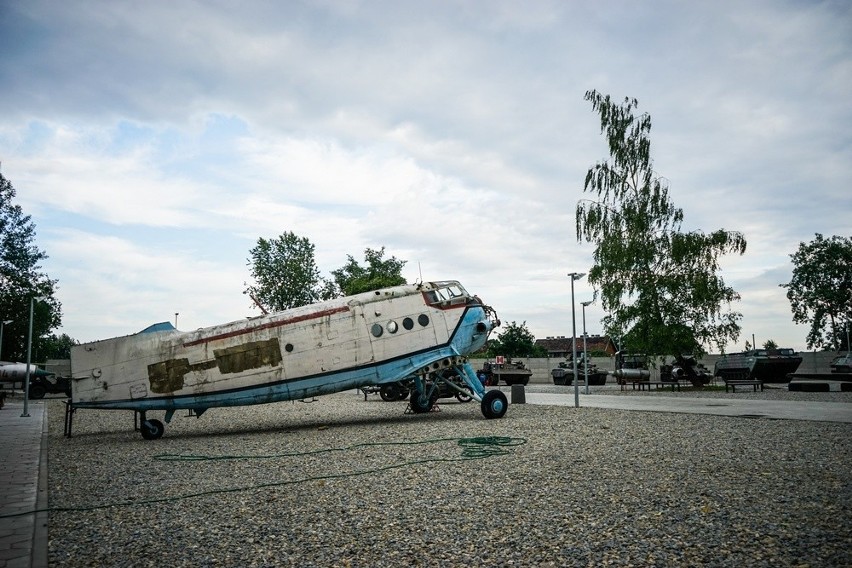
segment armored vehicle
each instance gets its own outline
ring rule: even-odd
[[[483,364],[483,368],[479,371],[478,375],[484,375],[486,380],[484,384],[498,386],[501,380],[507,385],[519,384],[524,385],[528,384],[532,374],[532,370],[526,368],[522,361],[511,362],[511,359],[507,359],[502,363],[492,363],[488,360]]]
[[[848,353],[847,354],[838,356],[833,359],[830,364],[831,373],[842,374],[848,374],[852,373],[852,354]]]
[[[778,349],[756,349],[722,356],[716,363],[714,369],[714,375],[724,379],[735,379],[760,380],[766,383],[788,383],[790,379],[789,375],[795,372],[802,361],[802,357],[796,354],[794,350],[789,348],[780,348]]]
[[[590,364],[586,370],[586,361],[582,354],[579,354],[577,367],[578,381],[584,381],[588,371],[589,385],[601,386],[605,384],[608,375],[607,371],[597,369],[596,365]],[[550,370],[554,385],[573,385],[573,364],[570,356],[566,362],[560,362],[557,368]]]

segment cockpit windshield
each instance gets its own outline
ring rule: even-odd
[[[438,287],[433,290],[429,290],[424,293],[427,303],[432,304],[452,305],[465,303],[468,295],[464,288],[458,282],[441,282],[436,284]]]

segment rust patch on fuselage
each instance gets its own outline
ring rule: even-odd
[[[250,342],[236,346],[223,349],[214,349],[214,355],[217,365],[221,374],[237,373],[265,366],[278,366],[282,360],[281,352],[278,338],[274,338],[264,341]]]
[[[148,365],[148,374],[150,386],[150,390],[155,393],[169,393],[179,390],[183,387],[185,374],[189,371],[190,366],[187,358],[175,359]]]
[[[218,367],[220,373],[227,374],[238,373],[265,366],[274,367],[280,365],[282,358],[278,338],[274,338],[264,341],[250,342],[232,347],[214,350],[214,359],[191,364],[187,358],[178,358],[148,365],[148,375],[151,391],[160,394],[171,393],[183,389],[186,374],[195,371],[203,371]]]

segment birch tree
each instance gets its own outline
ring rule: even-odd
[[[747,242],[741,233],[722,229],[707,233],[700,231],[682,232],[683,211],[671,201],[667,182],[654,171],[650,143],[651,117],[646,113],[636,115],[638,100],[627,98],[619,103],[593,90],[584,95],[600,118],[601,132],[607,140],[610,158],[591,167],[586,174],[583,191],[590,197],[579,200],[576,209],[576,233],[578,240],[595,244],[594,264],[589,273],[589,282],[595,287],[607,314],[603,321],[606,331],[631,350],[652,355],[702,354],[706,347],[714,346],[723,351],[725,344],[739,337],[741,314],[730,309],[731,304],[741,298],[720,276],[720,258],[727,253],[744,254]]]

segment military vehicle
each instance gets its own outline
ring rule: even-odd
[[[833,359],[830,364],[831,373],[840,374],[848,374],[852,373],[852,353],[846,353],[848,354],[838,356]]]
[[[557,368],[550,370],[554,385],[573,385],[573,366],[572,359],[570,356],[566,362],[560,362]],[[589,385],[597,386],[604,385],[606,382],[608,371],[600,370],[594,364],[588,364],[588,377]],[[578,355],[577,371],[578,377],[578,382],[585,381],[587,371],[586,366],[586,360],[582,353]]]
[[[680,355],[675,357],[674,361],[670,364],[665,364],[660,366],[660,380],[663,382],[675,382],[681,380],[688,380],[696,387],[700,387],[709,384],[713,376],[703,365],[697,362],[696,358],[692,355]]]
[[[67,377],[63,377],[54,375],[48,375],[44,376],[34,376],[30,378],[29,395],[29,399],[42,399],[47,394],[55,394],[62,393],[69,397],[73,396],[72,395],[71,379]]]
[[[627,382],[648,381],[650,377],[650,373],[648,365],[648,357],[643,354],[636,354],[619,351],[615,355],[615,369],[613,373],[617,380],[618,384],[623,385]]]
[[[794,373],[803,360],[793,349],[787,348],[777,349],[755,349],[733,354],[724,355],[715,362],[714,375],[726,380],[760,380],[766,383],[788,383],[790,379],[790,374]]]
[[[527,385],[532,375],[532,370],[526,368],[522,361],[513,362],[509,357],[504,362],[500,363],[487,361],[483,364],[483,368],[477,373],[485,376],[485,385],[499,385],[501,379],[507,385],[512,385],[516,384]]]

